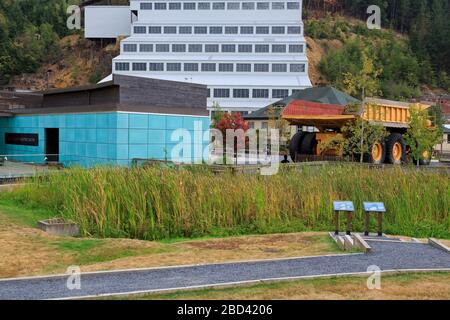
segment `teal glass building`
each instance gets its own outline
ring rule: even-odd
[[[58,162],[68,167],[76,165],[86,167],[105,164],[120,165],[130,165],[134,159],[149,159],[188,162],[201,162],[207,151],[209,136],[210,117],[206,107],[207,91],[206,86],[168,81],[122,76],[115,76],[112,82],[88,87],[49,91],[29,96],[16,94],[17,99],[5,109],[1,110],[0,125],[0,153],[2,157],[12,161],[37,163]]]

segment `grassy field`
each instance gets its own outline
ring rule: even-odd
[[[82,272],[181,265],[295,257],[342,253],[325,233],[309,232],[286,234],[258,235],[221,238],[210,238],[192,239],[174,238],[162,241],[147,241],[128,239],[73,238],[52,236],[36,229],[36,220],[52,217],[52,212],[20,208],[11,203],[0,200],[0,278],[61,273],[65,273],[68,266],[79,265]],[[429,274],[390,276],[383,277],[382,291],[368,291],[365,286],[365,278],[336,278],[256,285],[236,288],[200,290],[159,295],[150,295],[123,297],[130,299],[450,299],[450,274]]]
[[[68,266],[77,265],[81,267],[82,272],[108,270],[212,263],[231,261],[253,260],[341,253],[333,242],[323,233],[278,234],[262,236],[247,236],[211,239],[172,239],[168,241],[147,241],[127,239],[116,239],[74,238],[51,236],[40,230],[36,229],[36,220],[51,217],[50,212],[22,209],[2,203],[0,207],[0,278],[61,273],[65,273]]]
[[[361,207],[362,201],[384,201],[388,209],[384,225],[386,233],[418,237],[432,237],[450,239],[450,179],[446,174],[400,168],[374,169],[351,165],[340,166],[306,167],[300,171],[285,169],[275,176],[215,174],[203,167],[187,170],[152,168],[127,169],[123,168],[69,169],[43,180],[35,179],[29,184],[12,192],[0,193],[0,199],[16,205],[36,208],[74,221],[80,225],[84,235],[100,237],[122,237],[153,240],[185,237],[220,236],[333,230],[332,200],[354,200],[357,207],[354,222],[354,230],[362,230],[364,221]],[[375,231],[375,220],[372,227]]]
[[[154,300],[174,299],[189,300],[203,299],[210,300],[275,300],[280,299],[285,300],[289,299],[296,300],[410,300],[450,300],[450,273],[431,273],[423,274],[412,274],[387,275],[382,277],[381,290],[369,290],[366,285],[367,277],[346,277],[314,279],[253,285],[252,286],[215,289],[206,289],[191,291],[181,291],[164,294],[152,294],[122,297],[116,297],[116,299],[131,299]]]

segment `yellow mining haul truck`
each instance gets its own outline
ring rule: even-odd
[[[317,114],[306,108],[297,108],[297,112],[291,108],[290,112],[283,113],[282,117],[292,125],[315,127],[317,132],[299,132],[291,139],[290,148],[290,155],[294,161],[309,159],[326,159],[330,157],[341,157],[343,153],[342,143],[334,145],[330,142],[344,139],[341,130],[348,122],[361,117],[370,123],[377,123],[382,125],[386,128],[388,135],[385,141],[372,141],[369,153],[364,155],[364,161],[375,164],[389,163],[394,164],[400,164],[406,161],[409,149],[403,137],[409,127],[410,109],[412,105],[420,110],[426,110],[431,106],[418,103],[412,104],[387,100],[368,98],[365,102],[364,111],[349,112],[342,106],[342,112],[336,112],[336,108],[331,112],[324,112],[324,114]],[[423,165],[428,165],[431,160],[431,150],[424,153],[419,162]],[[432,127],[432,122],[427,118],[427,126]],[[296,103],[301,106],[301,101]]]

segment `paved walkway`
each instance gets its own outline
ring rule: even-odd
[[[370,241],[373,251],[368,254],[354,254],[253,262],[233,263],[143,270],[81,274],[81,290],[67,290],[67,276],[62,276],[27,279],[6,280],[0,281],[0,299],[51,299],[116,294],[122,294],[134,292],[147,292],[171,289],[180,289],[188,287],[196,287],[263,280],[294,278],[298,277],[356,273],[366,272],[368,267],[372,265],[377,265],[384,271],[420,269],[431,270],[450,270],[450,254],[426,244],[414,243]]]
[[[7,161],[0,165],[0,179],[9,179],[27,177],[31,177],[37,174],[45,173],[49,171],[48,167],[44,165],[37,165],[18,162]]]

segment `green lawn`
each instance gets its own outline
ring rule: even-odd
[[[32,227],[36,227],[39,220],[43,220],[53,218],[56,214],[44,209],[27,209],[20,206],[12,200],[8,199],[0,199],[0,211],[3,215],[7,217],[12,221],[16,223]]]

